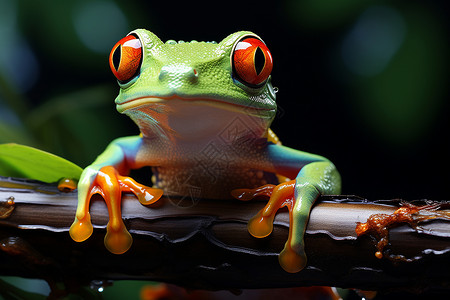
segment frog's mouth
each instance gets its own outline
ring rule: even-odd
[[[211,106],[215,108],[226,110],[269,119],[273,118],[276,112],[275,108],[266,108],[259,106],[243,105],[224,100],[205,98],[186,98],[176,95],[168,97],[145,96],[126,100],[122,102],[116,102],[116,107],[119,113],[125,113],[130,110],[138,109],[145,106],[151,106],[153,105],[158,106],[178,101],[187,102],[197,105],[202,105]]]

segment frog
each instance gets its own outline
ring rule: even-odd
[[[254,198],[267,197],[267,203],[248,223],[248,233],[257,238],[264,238],[271,234],[275,215],[282,206],[289,208],[289,235],[283,250],[278,255],[280,266],[288,272],[294,273],[303,270],[307,263],[304,242],[305,231],[313,205],[321,195],[340,194],[341,178],[334,164],[325,157],[287,147],[281,143],[270,127],[277,113],[276,89],[272,84],[273,57],[266,43],[252,31],[238,31],[217,42],[161,40],[156,34],[144,29],[136,29],[123,38],[111,49],[109,64],[119,86],[119,93],[115,101],[117,111],[130,117],[140,130],[139,135],[124,137],[113,140],[94,162],[83,170],[78,185],[78,203],[74,221],[68,232],[74,241],[81,242],[89,238],[93,232],[89,211],[90,198],[99,193],[107,204],[109,215],[104,242],[110,253],[119,254],[127,252],[132,244],[132,238],[123,221],[121,213],[122,193],[133,193],[143,206],[153,204],[163,196],[176,197],[195,195],[196,199],[214,199],[226,201],[247,201]],[[147,166],[152,168],[152,186],[139,183],[129,176],[129,171]],[[301,139],[300,127],[295,133]]]

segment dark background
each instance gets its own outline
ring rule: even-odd
[[[115,112],[114,99],[119,89],[108,67],[108,53],[116,42],[136,27],[150,29],[162,39],[220,41],[229,34],[239,30],[251,30],[263,38],[274,56],[273,84],[280,89],[277,98],[280,110],[272,127],[284,144],[290,147],[326,156],[336,164],[343,178],[343,193],[354,194],[369,198],[448,199],[449,162],[448,73],[448,12],[443,1],[364,1],[356,0],[334,1],[319,0],[256,2],[233,1],[225,3],[188,1],[181,2],[163,1],[24,1],[2,0],[0,11],[0,142],[16,142],[35,146],[64,157],[84,167],[94,160],[112,139],[121,136],[138,134],[137,127],[127,117]]]

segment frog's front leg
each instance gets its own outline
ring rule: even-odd
[[[134,158],[139,148],[141,142],[140,137],[131,137],[129,138],[124,138],[113,141],[103,154],[90,166],[85,169],[82,174],[78,186],[78,205],[75,220],[70,229],[70,234],[73,240],[81,242],[89,238],[93,231],[89,211],[89,205],[91,197],[95,194],[100,194],[107,204],[109,215],[109,221],[107,227],[107,232],[105,238],[105,245],[109,251],[116,254],[120,254],[125,252],[130,248],[132,241],[131,237],[123,222],[121,214],[121,198],[122,192],[130,192],[134,193],[142,204],[146,205],[156,202],[162,195],[162,190],[151,188],[136,182],[132,178],[120,175],[120,173],[127,173],[131,167],[135,164]]]
[[[304,249],[304,235],[309,218],[310,211],[316,199],[322,194],[340,194],[340,176],[333,164],[324,158],[314,155],[294,150],[278,145],[271,145],[271,159],[277,173],[295,179],[278,185],[268,185],[255,189],[243,189],[235,190],[231,193],[236,199],[247,200],[260,195],[270,196],[267,205],[248,222],[248,230],[254,236],[260,238],[268,236],[273,231],[273,220],[278,209],[284,206],[288,206],[290,223],[288,240],[279,256],[279,261],[284,270],[294,273],[303,269],[306,264],[306,257]],[[298,174],[294,175],[295,169]]]

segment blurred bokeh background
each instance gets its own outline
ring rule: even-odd
[[[108,67],[108,53],[116,42],[134,28],[148,28],[164,40],[173,39],[220,40],[232,32],[244,29],[254,31],[265,40],[274,57],[273,83],[278,89],[279,114],[272,126],[286,146],[321,154],[335,162],[343,178],[343,192],[370,198],[441,199],[448,198],[447,191],[450,167],[449,152],[448,53],[449,23],[446,1],[430,1],[288,0],[256,3],[240,1],[236,3],[149,1],[125,0],[67,1],[34,1],[0,0],[0,142],[16,142],[37,147],[62,156],[84,167],[90,163],[113,138],[137,133],[137,128],[127,117],[116,113],[113,101],[119,89]]]
[[[273,85],[278,87],[279,113],[272,127],[286,146],[324,155],[336,164],[343,178],[343,192],[373,199],[391,198],[416,199],[449,199],[450,160],[448,104],[449,16],[445,0],[423,1],[291,0],[248,2],[103,0],[89,1],[34,1],[0,0],[0,143],[15,142],[37,147],[62,156],[84,167],[94,160],[113,138],[138,134],[137,127],[127,117],[116,112],[114,101],[119,89],[108,67],[108,54],[115,43],[134,28],[147,28],[163,39],[219,41],[229,34],[239,30],[251,30],[261,36],[268,45],[274,57]]]

